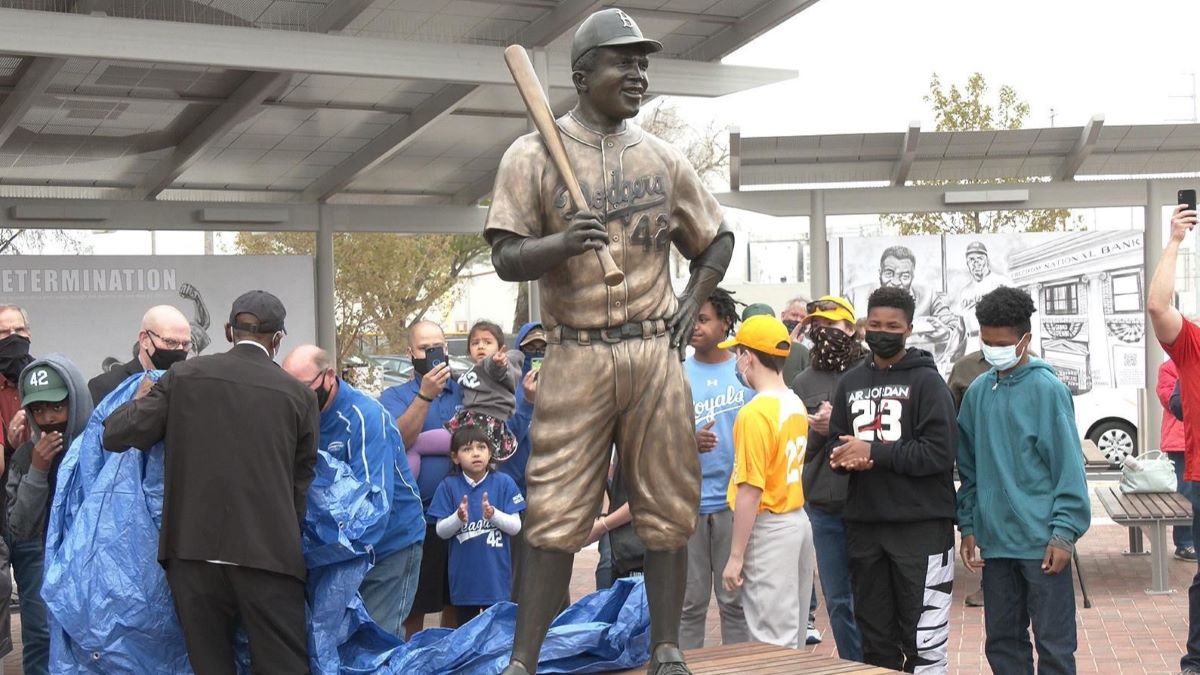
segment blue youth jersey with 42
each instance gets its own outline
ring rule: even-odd
[[[455,473],[446,477],[437,490],[428,513],[429,521],[434,522],[456,513],[464,494],[468,499],[468,520],[449,541],[449,577],[451,602],[459,606],[487,606],[509,599],[511,594],[511,537],[494,526],[483,517],[482,497],[486,491],[490,505],[505,513],[514,514],[524,510],[527,505],[511,476],[491,471],[477,485],[472,486],[463,474]]]

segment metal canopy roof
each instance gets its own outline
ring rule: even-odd
[[[954,132],[925,132],[914,122],[907,132],[742,138],[736,133],[731,136],[732,183],[735,189],[750,186],[804,184],[819,188],[823,184],[885,182],[898,187],[913,181],[974,182],[1005,179],[1069,181],[1079,177],[1123,177],[1200,172],[1200,124],[1104,126],[1103,116],[1095,116],[1083,127]]]
[[[533,48],[557,111],[564,111],[573,103],[566,56],[574,29],[588,14],[613,3],[571,0],[0,0],[0,196],[213,201],[331,202],[406,205],[473,204],[488,194],[502,150],[527,128],[524,109],[501,61],[502,46],[515,42]],[[715,62],[817,0],[632,0],[618,4],[667,47],[651,66],[651,94],[717,96],[794,77],[794,71],[723,65]]]

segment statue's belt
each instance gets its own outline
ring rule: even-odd
[[[615,326],[597,329],[578,329],[564,325],[560,325],[551,330],[548,335],[548,343],[576,342],[581,345],[587,345],[596,342],[615,344],[624,340],[641,339],[650,339],[667,334],[666,320],[661,319],[636,322],[631,322]]]

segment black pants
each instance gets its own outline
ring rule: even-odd
[[[239,619],[244,626],[248,637],[252,671],[257,674],[309,674],[304,583],[294,577],[252,568],[197,561],[173,559],[166,564],[166,573],[183,631],[191,665],[197,675],[235,675],[234,638]]]
[[[909,523],[872,523],[846,522],[847,551],[849,556],[854,602],[854,614],[862,634],[863,659],[866,664],[910,672],[921,666],[944,672],[947,664],[948,623],[954,570],[954,536],[952,522],[947,519]]]
[[[454,606],[457,626],[460,627],[476,617],[489,608],[491,605],[482,606],[478,605],[464,606],[459,606]]]

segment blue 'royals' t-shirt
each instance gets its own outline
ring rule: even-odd
[[[486,491],[491,506],[510,515],[525,510],[526,504],[514,481],[507,475],[490,471],[479,484],[473,487],[462,473],[452,473],[445,478],[438,488],[428,512],[428,517],[431,523],[456,513],[464,495],[468,496],[468,520],[450,540],[448,565],[451,602],[457,606],[488,606],[511,599],[511,538],[483,518],[482,497]]]
[[[692,389],[695,424],[697,430],[715,418],[715,423],[711,429],[718,439],[717,446],[709,452],[699,454],[702,476],[700,514],[719,512],[728,509],[727,494],[734,460],[733,427],[738,411],[755,393],[741,384],[736,377],[735,359],[731,358],[721,363],[711,364],[696,361],[693,355],[683,363]]]

